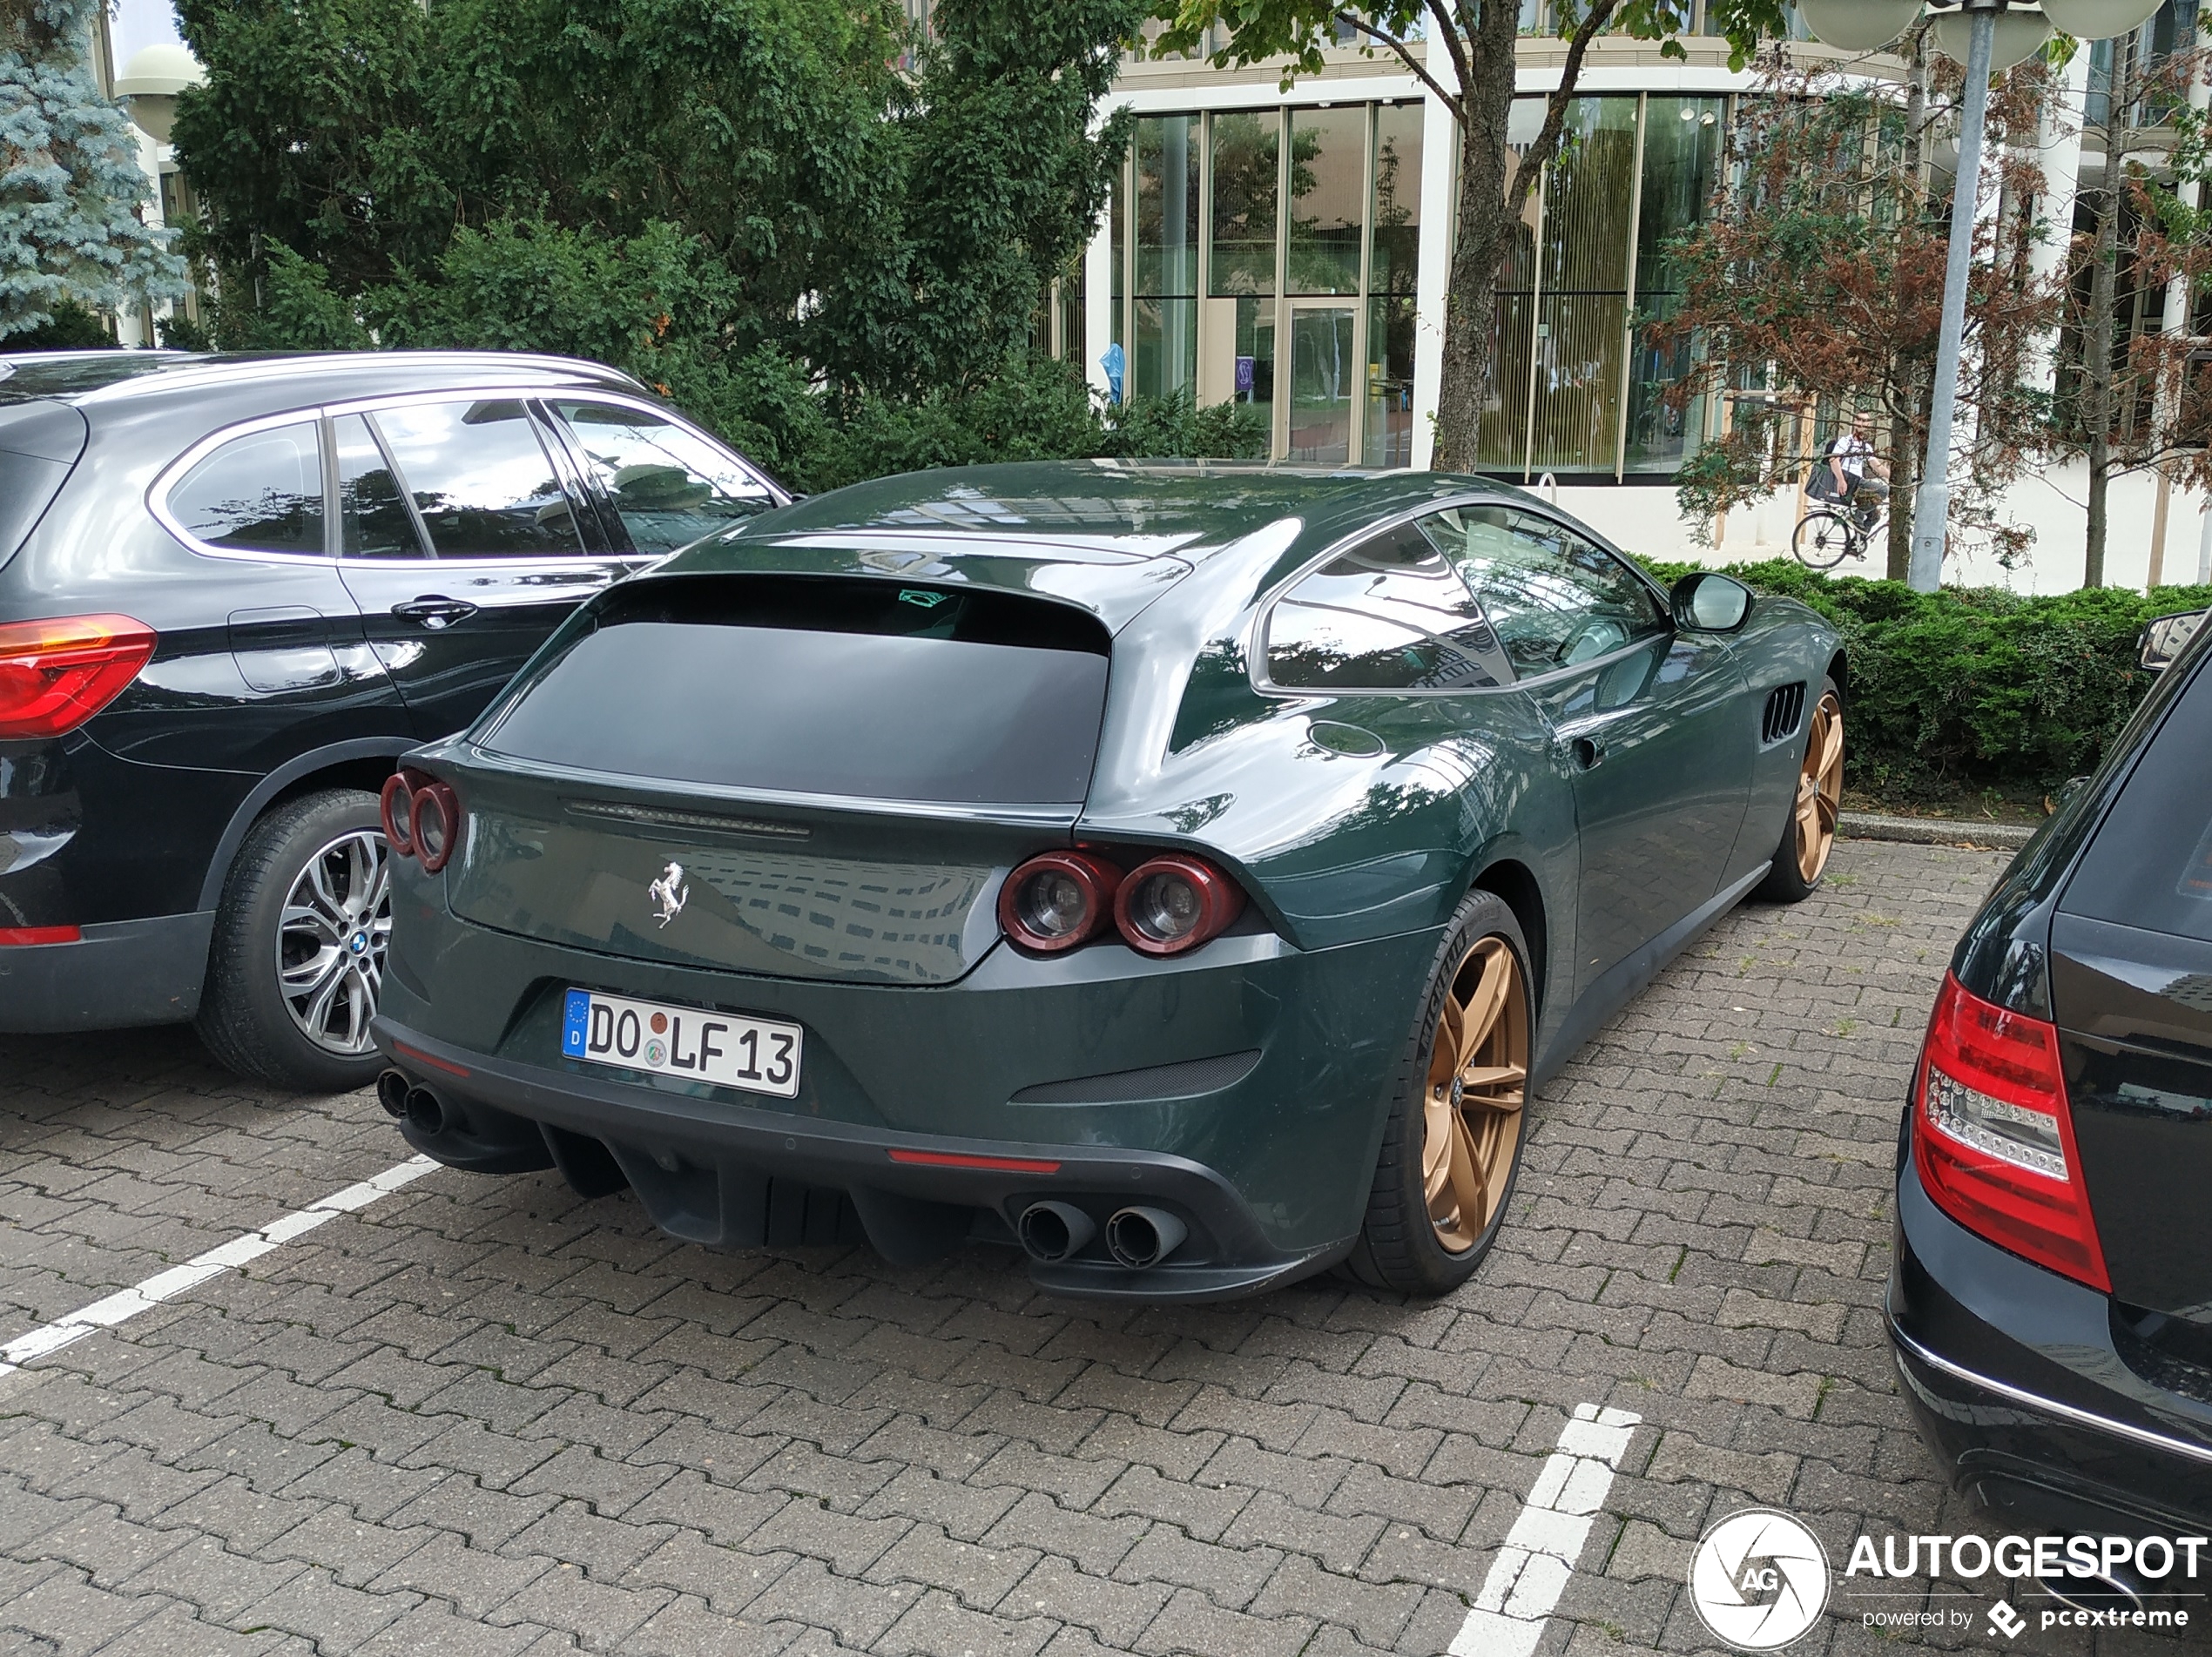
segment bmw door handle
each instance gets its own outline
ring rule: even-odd
[[[416,623],[431,630],[442,630],[475,614],[478,607],[475,604],[439,595],[426,595],[393,606],[391,613],[401,618]]]

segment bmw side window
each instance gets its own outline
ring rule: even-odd
[[[642,410],[614,405],[556,401],[551,409],[570,434],[638,552],[655,554],[671,551],[738,520],[757,515],[778,504],[766,485],[714,445],[675,422]]]
[[[1509,677],[1482,611],[1453,568],[1419,529],[1408,525],[1357,547],[1302,579],[1270,612],[1265,655],[1268,679],[1280,688],[1334,690],[1471,689],[1498,684]]]
[[[244,551],[321,556],[326,550],[322,464],[318,421],[307,421],[233,438],[204,457],[166,495],[169,512],[187,534],[206,545]]]
[[[346,556],[375,558],[418,558],[425,554],[412,516],[395,477],[365,418],[358,414],[339,416],[334,422],[341,531],[341,550]]]
[[[520,401],[509,400],[445,401],[379,410],[374,417],[388,453],[412,499],[435,555],[441,558],[573,556],[584,552],[572,504]]]
[[[1447,510],[1423,522],[1433,542],[1449,557],[1482,604],[1508,660],[1522,677],[1533,677],[1594,659],[1669,630],[1666,618],[1649,587],[1606,550],[1547,518],[1503,507],[1485,506]]]

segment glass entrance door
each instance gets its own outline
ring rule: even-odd
[[[1354,414],[1362,381],[1355,306],[1335,303],[1312,304],[1293,301],[1291,309],[1288,428],[1285,458],[1291,461],[1332,465],[1348,465],[1353,457]]]

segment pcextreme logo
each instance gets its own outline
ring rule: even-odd
[[[1742,1651],[1773,1651],[1797,1640],[1813,1627],[1828,1603],[1831,1567],[1820,1539],[1794,1517],[1771,1510],[1752,1509],[1733,1513],[1708,1528],[1693,1554],[1688,1584],[1694,1607],[1710,1631],[1723,1642]]]

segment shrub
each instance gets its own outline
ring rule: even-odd
[[[1728,572],[1758,590],[1798,599],[1832,621],[1843,637],[1851,678],[1849,775],[1853,785],[1894,798],[1954,792],[1963,788],[2049,791],[2092,769],[2153,680],[2134,665],[2138,630],[2152,616],[2212,604],[2212,587],[2161,587],[2149,596],[2113,588],[2033,597],[1994,589],[1950,589],[1923,595],[1896,581],[1822,576],[1787,559],[1730,567]],[[1652,563],[1653,573],[1669,583],[1696,566]]]

